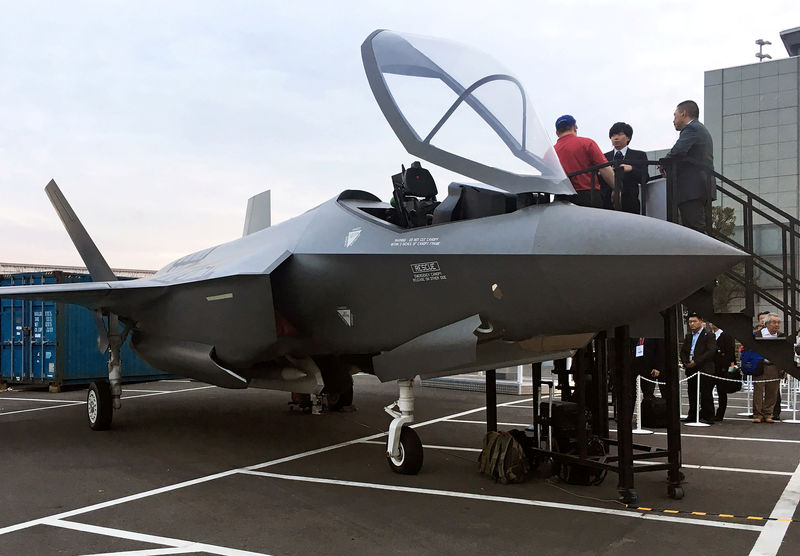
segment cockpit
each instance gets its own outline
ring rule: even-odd
[[[540,193],[512,193],[480,184],[470,184],[454,182],[449,184],[446,197],[441,201],[437,199],[438,189],[430,171],[422,166],[419,161],[415,161],[407,168],[401,165],[401,172],[391,176],[393,188],[391,203],[385,203],[370,193],[359,191],[346,191],[339,196],[339,201],[355,201],[353,207],[381,220],[405,229],[417,228],[462,220],[467,220],[510,213],[526,206],[549,203],[551,195]]]

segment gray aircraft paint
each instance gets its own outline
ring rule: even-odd
[[[127,281],[105,280],[88,283],[0,288],[0,296],[75,303],[103,313],[120,315],[136,353],[156,368],[230,388],[253,386],[299,391],[320,391],[320,375],[330,384],[341,383],[341,376],[360,370],[376,373],[381,380],[442,375],[549,359],[583,346],[597,332],[673,305],[746,257],[743,253],[687,228],[637,215],[579,207],[563,202],[526,207],[506,214],[405,229],[372,215],[391,208],[369,193],[348,191],[295,218],[176,260],[149,278]],[[471,174],[474,178],[498,176],[496,184],[515,191],[562,183],[558,180],[505,178],[497,174]]]

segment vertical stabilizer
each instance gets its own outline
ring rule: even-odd
[[[243,233],[243,237],[271,226],[271,206],[270,189],[250,198],[248,201]]]
[[[87,267],[94,281],[113,281],[117,280],[115,275],[58,187],[52,179],[44,189],[59,216],[76,248]]]

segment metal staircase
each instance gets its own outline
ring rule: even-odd
[[[735,337],[745,348],[754,350],[794,376],[800,379],[800,372],[794,364],[794,341],[800,319],[798,307],[798,245],[800,241],[800,221],[765,199],[756,195],[721,174],[713,172],[718,181],[717,198],[707,219],[707,227],[714,238],[740,249],[750,255],[749,259],[718,278],[715,288],[702,288],[683,302],[685,306],[703,316]],[[781,316],[785,338],[775,339],[754,338],[753,327],[757,308],[768,309]],[[677,221],[677,211],[671,198],[675,185],[668,176],[677,174],[673,171],[667,173],[668,220]]]

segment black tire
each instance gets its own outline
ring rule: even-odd
[[[110,383],[102,381],[100,382],[92,382],[87,393],[87,416],[90,427],[94,430],[106,430],[110,428],[113,415],[113,407]]]
[[[340,411],[344,408],[352,405],[354,396],[352,384],[347,391],[338,394],[330,393],[327,394],[328,411]]]
[[[400,433],[399,456],[395,458],[387,455],[387,460],[391,469],[396,473],[410,475],[416,475],[421,469],[423,462],[423,449],[421,441],[415,431],[409,427],[403,426]]]
[[[624,489],[619,491],[620,497],[620,501],[628,505],[633,505],[638,503],[639,499],[638,493],[632,489]]]
[[[684,496],[684,491],[681,486],[677,486],[669,485],[668,488],[668,493],[669,497],[675,500],[681,500]]]

